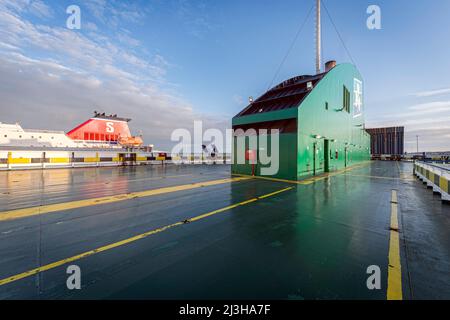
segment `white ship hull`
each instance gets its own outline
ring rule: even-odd
[[[0,123],[0,170],[76,167],[133,165],[159,163],[173,160],[164,152],[154,151],[152,145],[143,148],[141,138],[131,136],[128,126],[129,119],[97,114],[66,134],[62,131],[36,130],[25,130],[18,124],[6,124]],[[133,146],[137,142],[139,146]],[[134,143],[129,146],[128,142]]]

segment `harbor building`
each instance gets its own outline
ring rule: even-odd
[[[384,128],[371,128],[365,130],[371,135],[371,154],[373,159],[388,159],[397,160],[401,159],[404,154],[404,127],[386,127]]]

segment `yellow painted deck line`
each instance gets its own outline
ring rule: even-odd
[[[147,178],[135,179],[131,179],[123,180],[124,183],[126,181],[127,183],[132,182],[153,181],[158,180],[162,180],[174,178],[184,177],[189,176],[193,176],[193,174],[184,174],[180,175],[175,175],[156,177]],[[54,184],[50,184],[43,186],[46,188],[58,187],[60,186],[67,185],[67,183],[58,183]],[[14,188],[14,193],[25,191],[29,191],[30,189],[29,187],[25,188],[17,188],[18,187]],[[102,182],[97,182],[98,185],[106,185],[111,183],[111,181],[104,180],[106,181]],[[6,191],[11,189],[11,187],[7,188],[0,188],[0,192],[2,191]],[[80,182],[76,184],[81,184],[85,182]],[[122,182],[122,181],[118,180],[120,181],[113,181],[116,182]],[[203,176],[205,176],[204,173]]]
[[[332,177],[340,175],[346,173],[350,171],[364,167],[370,164],[370,160],[361,164],[352,166],[347,168],[343,169],[333,172],[325,174],[321,176],[311,178],[306,180],[300,181],[301,183],[299,184],[305,184],[305,185],[309,184]]]
[[[18,274],[0,280],[0,286],[2,286],[17,281],[42,272],[47,271],[66,264],[72,262],[106,251],[132,243],[152,235],[163,232],[172,228],[201,220],[219,213],[227,211],[237,207],[243,206],[293,189],[295,187],[289,187],[284,189],[258,197],[254,198],[219,209],[182,221],[178,222],[137,235],[130,238],[107,245],[64,259]]]
[[[402,275],[401,271],[400,250],[399,228],[398,223],[398,206],[397,191],[392,189],[391,208],[390,234],[389,253],[388,277],[387,300],[403,300],[402,289]]]
[[[266,180],[269,181],[280,182],[292,184],[300,184],[301,181],[290,180],[274,178],[259,176],[255,176],[240,174],[232,174],[232,176],[241,177],[252,179]]]
[[[189,190],[223,184],[247,180],[249,178],[242,177],[240,178],[231,178],[216,180],[194,183],[193,184],[181,185],[143,191],[104,197],[89,199],[39,206],[13,210],[0,212],[0,222],[49,213],[98,205],[107,204],[133,199],[158,195]]]
[[[380,176],[366,175],[352,174],[348,174],[348,176],[363,177],[377,179],[395,180],[416,181],[413,179],[401,177],[386,177]]]

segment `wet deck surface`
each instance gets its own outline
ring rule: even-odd
[[[408,163],[374,162],[310,184],[301,185],[255,179],[231,182],[121,201],[37,215],[11,220],[0,220],[0,280],[150,231],[222,208],[291,187],[292,189],[206,217],[198,221],[180,225],[132,242],[100,252],[0,286],[0,299],[99,299],[134,299],[386,299],[392,190],[398,189],[403,293],[404,299],[450,299],[450,205],[444,203],[412,175],[412,165]],[[40,171],[0,172],[0,217],[9,210],[54,204],[230,178],[230,166],[183,166],[119,168],[64,169]],[[81,267],[82,290],[69,291],[66,286],[66,269],[71,263]],[[368,290],[366,268],[377,264],[381,270],[381,290]]]

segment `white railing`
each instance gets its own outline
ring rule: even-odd
[[[449,192],[450,184],[450,169],[447,165],[437,164],[422,162],[417,161],[414,166],[414,172],[417,177],[427,184],[427,186],[433,189],[433,192],[440,193],[443,201],[450,201],[450,196]]]
[[[171,162],[177,164],[231,164],[231,154],[218,154],[213,157],[207,155],[201,154],[184,155],[172,154],[167,155],[172,159]]]

